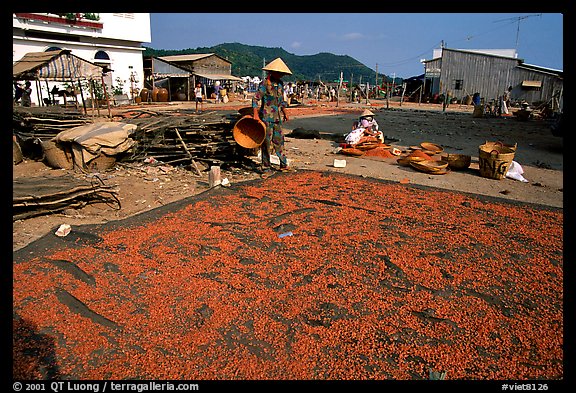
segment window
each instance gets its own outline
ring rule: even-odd
[[[521,85],[522,88],[526,90],[534,89],[536,90],[541,88],[542,86],[542,82],[537,80],[524,80]]]
[[[94,58],[96,60],[108,60],[109,62],[110,58],[109,56],[105,51],[101,51],[101,50],[95,53]]]
[[[463,88],[463,80],[459,79],[455,80],[454,81],[454,90],[462,90]]]

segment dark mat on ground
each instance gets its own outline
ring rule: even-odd
[[[91,181],[76,178],[70,175],[60,176],[43,176],[13,179],[13,220],[28,218],[34,216],[57,212],[68,208],[81,207],[91,203],[103,202],[120,208],[120,203],[116,196],[116,191],[95,176]]]
[[[563,210],[428,188],[332,173],[298,171],[225,188],[217,187],[197,196],[122,221],[76,228],[64,238],[49,234],[13,254],[14,377],[29,379],[183,379],[188,380],[335,379],[416,380],[444,372],[446,379],[485,380],[563,379]]]

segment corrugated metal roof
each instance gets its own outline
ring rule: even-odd
[[[533,65],[525,63],[521,63],[523,64],[518,65],[518,68],[521,68],[538,72],[545,73],[562,77],[563,75],[563,70],[559,70],[540,66]]]
[[[163,76],[180,77],[189,77],[191,74],[191,72],[183,69],[160,58],[152,58],[152,66],[153,72],[155,76],[159,75]]]
[[[242,81],[242,79],[238,77],[232,75],[226,74],[205,74],[195,73],[197,76],[213,80],[229,80]]]
[[[214,55],[214,53],[210,53],[206,54],[197,54],[175,55],[166,56],[158,57],[163,60],[170,61],[194,61],[207,57]]]

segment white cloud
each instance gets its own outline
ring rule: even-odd
[[[290,45],[291,47],[292,48],[296,49],[300,48],[302,44],[301,43],[301,42],[296,41],[294,42]]]
[[[342,39],[348,41],[359,40],[364,38],[364,35],[361,33],[353,32],[351,33],[347,33],[342,36]]]

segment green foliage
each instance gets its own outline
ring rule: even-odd
[[[84,19],[98,21],[100,20],[100,18],[99,14],[93,13],[84,13],[83,16]]]
[[[96,100],[102,100],[106,98],[103,86],[100,81],[94,79],[93,83],[94,89],[93,93]],[[91,82],[87,80],[82,80],[81,85],[82,90],[86,97],[90,97],[90,84]]]
[[[99,14],[95,13],[56,13],[56,15],[60,15],[59,16],[71,21],[75,21],[76,20],[78,16],[85,19],[90,20],[97,21],[101,20]]]
[[[124,94],[124,90],[123,92],[125,81],[117,77],[115,80],[115,84],[112,91],[113,95],[120,95]]]
[[[280,56],[294,74],[284,77],[283,81],[316,81],[329,82],[339,79],[342,71],[344,80],[352,80],[353,85],[359,83],[361,76],[363,82],[374,83],[376,75],[375,71],[347,55],[336,55],[329,53],[321,53],[313,55],[299,56],[290,53],[281,48],[272,48],[257,46],[253,46],[237,43],[227,43],[209,47],[199,47],[195,49],[169,50],[156,49],[145,47],[144,56],[151,56],[160,57],[164,56],[206,53],[213,53],[231,62],[232,66],[232,74],[238,76],[262,76],[262,66]],[[381,82],[385,79],[390,80],[392,78],[379,74],[377,79]],[[400,78],[396,78],[397,83]]]

